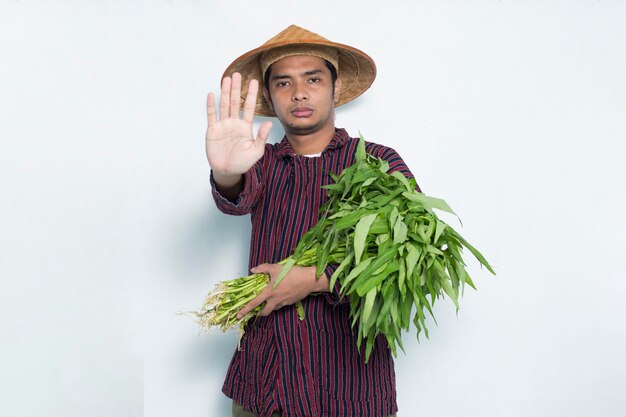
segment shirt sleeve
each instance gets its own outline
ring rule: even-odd
[[[216,186],[213,175],[213,171],[211,171],[210,178],[210,182],[212,190],[212,194],[217,207],[221,211],[227,214],[234,215],[242,215],[249,214],[258,202],[263,190],[263,180],[261,160],[248,171],[244,175],[244,180],[243,189],[234,201],[229,200],[219,193]]]
[[[341,286],[338,279],[333,288],[328,292],[324,293],[326,300],[329,304],[334,305],[344,304],[349,302],[349,297],[341,297],[340,290]],[[329,280],[334,272],[335,272],[339,264],[328,264],[325,269],[325,272]]]

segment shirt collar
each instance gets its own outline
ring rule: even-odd
[[[342,147],[350,138],[346,130],[342,128],[335,128],[335,134],[322,153],[323,154],[324,152]],[[294,157],[294,152],[286,136],[276,146],[276,156],[280,158],[289,157]]]

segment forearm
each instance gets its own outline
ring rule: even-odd
[[[213,170],[213,178],[217,191],[225,198],[232,202],[234,202],[242,191],[244,186],[244,174],[228,175],[222,174]]]
[[[316,278],[314,283],[313,286],[313,291],[311,292],[319,293],[326,292],[330,292],[330,277],[327,276],[326,272],[322,272],[322,275]],[[315,274],[316,267],[310,267],[313,268],[313,274]]]

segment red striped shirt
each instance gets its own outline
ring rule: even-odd
[[[232,359],[222,390],[226,395],[261,417],[270,417],[273,411],[281,410],[283,417],[302,416],[386,417],[397,412],[394,365],[392,356],[384,337],[378,337],[369,362],[365,364],[356,347],[356,337],[352,333],[349,317],[349,304],[338,301],[338,283],[333,292],[306,297],[302,302],[306,313],[304,321],[300,321],[294,306],[283,307],[249,325]],[[213,196],[219,209],[225,213],[235,215],[251,214],[252,227],[249,264],[250,268],[262,263],[276,263],[292,253],[302,235],[318,221],[318,211],[327,199],[326,190],[320,187],[331,182],[328,172],[339,173],[353,162],[358,139],[350,137],[344,129],[336,129],[335,135],[320,156],[311,158],[295,154],[286,138],[278,144],[266,145],[264,156],[245,174],[244,187],[236,202],[230,202],[218,193],[211,177]],[[413,176],[400,157],[392,148],[366,142],[367,152],[388,161],[391,171],[399,171],[409,178]],[[329,277],[335,269],[331,264],[326,271]]]

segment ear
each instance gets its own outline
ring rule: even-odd
[[[334,101],[336,104],[339,100],[342,84],[342,80],[339,78],[338,77],[335,81],[334,96]]]
[[[268,88],[263,87],[263,95],[268,105],[273,112],[274,110],[273,106],[269,92],[267,89]]]

